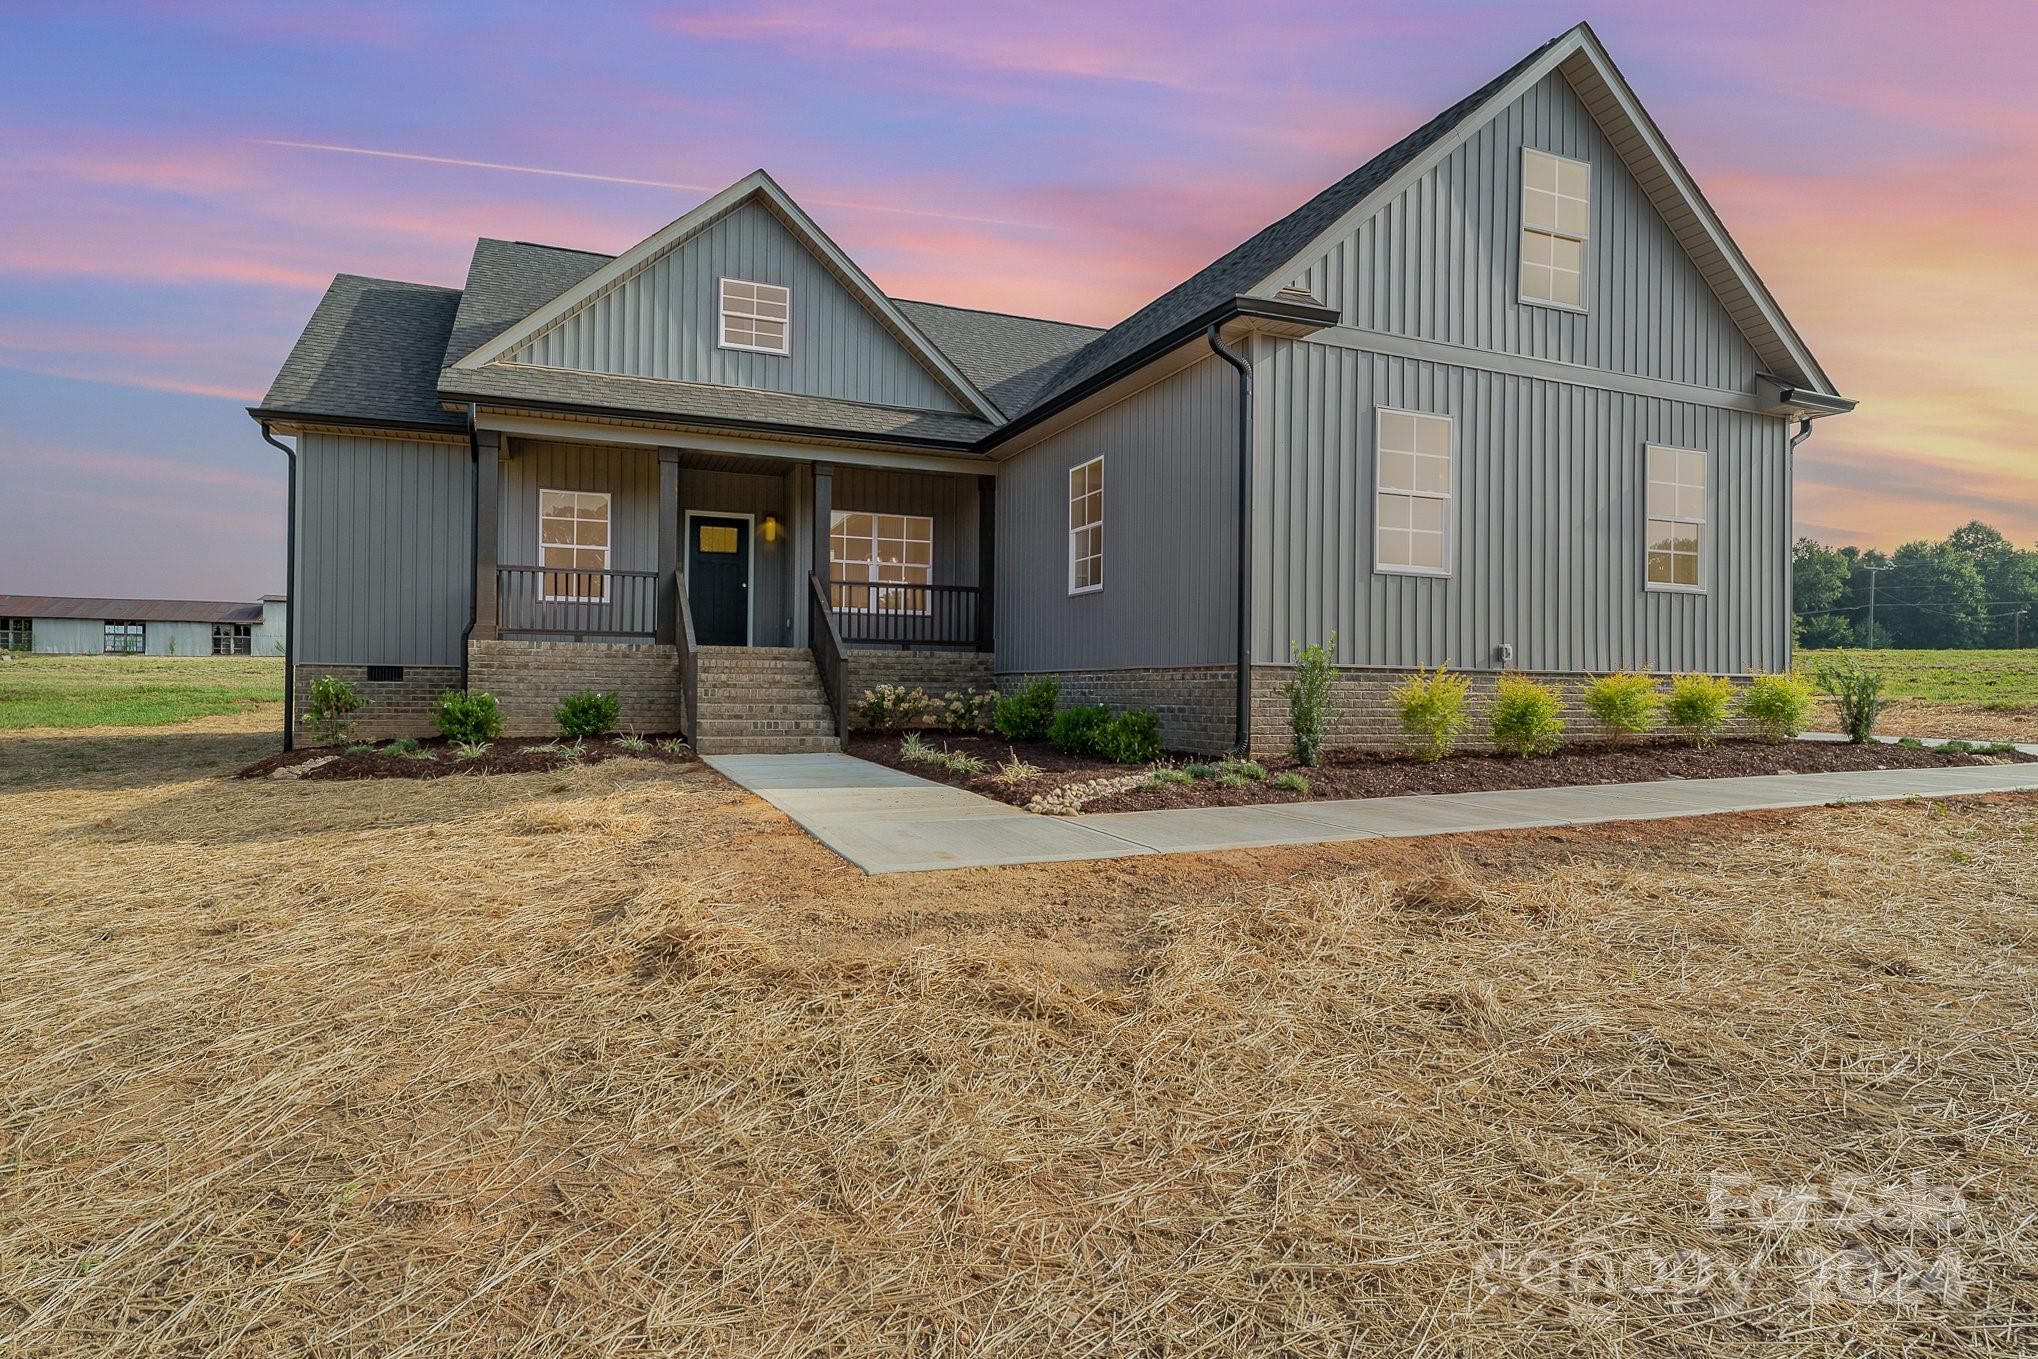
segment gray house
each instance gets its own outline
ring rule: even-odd
[[[0,594],[0,651],[80,655],[217,656],[275,656],[284,650],[288,608],[285,596],[271,595],[251,604],[235,602]]]
[[[1791,455],[1817,418],[1849,410],[1587,27],[1545,45],[1343,179],[1109,330],[890,298],[765,173],[752,174],[617,257],[484,238],[461,289],[338,276],[254,416],[292,460],[293,684],[335,672],[362,684],[373,730],[416,731],[435,693],[464,684],[496,693],[516,730],[545,731],[559,696],[584,687],[622,690],[629,726],[687,732],[706,751],[832,749],[863,689],[886,680],[943,689],[1059,675],[1065,695],[1156,707],[1169,745],[1202,751],[1286,741],[1280,686],[1294,646],[1336,638],[1345,743],[1381,735],[1383,690],[1413,666],[1569,674],[1627,668],[1745,674],[1790,664]]]

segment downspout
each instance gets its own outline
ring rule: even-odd
[[[1212,322],[1205,333],[1212,351],[1238,372],[1238,498],[1236,607],[1237,623],[1235,688],[1236,694],[1235,740],[1229,754],[1243,759],[1248,753],[1251,733],[1251,588],[1252,552],[1251,527],[1253,476],[1252,447],[1252,374],[1247,362],[1221,341],[1220,323]]]
[[[1791,610],[1791,620],[1786,639],[1786,673],[1794,666],[1797,637],[1797,623],[1795,608],[1793,524],[1786,533],[1783,548],[1783,573],[1786,595]],[[1800,419],[1797,433],[1790,437],[1787,444],[1786,477],[1791,479],[1790,485],[1794,492],[1794,458],[1797,448],[1812,435],[1813,423],[1809,416]]]
[[[477,623],[478,555],[479,482],[478,469],[477,405],[470,401],[467,410],[467,429],[470,447],[470,539],[469,550],[470,584],[467,618],[461,634],[460,663],[460,687],[463,694],[469,688],[469,649],[472,633]]]
[[[1800,420],[1798,432],[1790,438],[1787,448],[1788,452],[1793,455],[1800,444],[1810,437],[1813,429],[1812,420],[1808,417]]]
[[[296,577],[296,519],[298,463],[296,450],[276,439],[266,421],[260,424],[262,439],[284,453],[288,460],[288,474],[286,546],[285,691],[285,715],[282,747],[286,752],[294,750],[295,704],[294,666],[295,662],[294,635],[299,602]]]

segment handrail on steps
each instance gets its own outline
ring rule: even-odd
[[[843,643],[825,587],[818,574],[809,574],[808,626],[810,647],[816,663],[816,669],[829,701],[838,740],[847,742],[847,721],[846,666]]]

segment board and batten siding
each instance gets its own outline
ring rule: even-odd
[[[1727,390],[1750,391],[1757,367],[1756,355],[1562,74],[1554,71],[1490,119],[1442,160],[1292,274],[1289,279],[1340,310],[1345,326]],[[1591,164],[1592,186],[1583,313],[1519,301],[1522,153],[1524,145]]]
[[[1003,672],[1213,665],[1234,661],[1237,471],[1236,376],[1213,357],[1151,385],[1010,459],[998,473],[996,618],[998,667]],[[1100,454],[1105,460],[1103,589],[1072,597],[1068,591],[1068,471]]]
[[[469,615],[471,462],[466,445],[308,431],[299,438],[298,564],[291,594],[296,619],[296,660],[304,664],[456,666],[461,662],[461,635]]]
[[[587,301],[510,356],[513,362],[620,375],[740,387],[944,412],[963,410],[955,398],[771,212],[754,202],[743,205]],[[790,352],[783,356],[719,348],[719,281],[723,278],[785,286],[791,290]]]
[[[1546,671],[1691,670],[1743,673],[1788,668],[1791,487],[1786,422],[1737,410],[1298,341],[1257,345],[1254,655],[1262,663],[1285,663],[1292,645],[1322,642],[1335,630],[1339,665],[1494,669],[1496,645],[1512,644],[1515,667]],[[1375,412],[1381,405],[1453,417],[1455,562],[1449,579],[1374,571]],[[1707,539],[1702,595],[1644,588],[1645,446],[1654,442],[1708,452]]]
[[[795,551],[798,540],[788,512],[792,494],[786,472],[749,473],[688,469],[680,473],[680,507],[683,520],[687,512],[751,515],[750,546],[753,578],[750,590],[751,638],[755,646],[793,645],[795,616],[804,619],[805,597],[793,593]],[[759,529],[766,515],[777,515],[785,529],[776,543],[765,543]],[[686,545],[682,542],[679,569],[686,570]]]

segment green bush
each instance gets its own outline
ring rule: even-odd
[[[951,731],[966,734],[982,733],[990,729],[999,697],[996,690],[970,690],[948,691],[929,705],[930,716]]]
[[[335,744],[341,741],[352,724],[352,715],[362,707],[362,701],[352,685],[332,674],[317,678],[310,687],[308,708],[302,719],[317,730],[324,744]]]
[[[1192,782],[1192,776],[1184,769],[1169,767],[1160,767],[1152,771],[1149,782],[1154,785],[1186,785]]]
[[[1733,684],[1725,678],[1694,673],[1674,677],[1664,709],[1670,722],[1683,732],[1691,746],[1702,748],[1713,746],[1725,723],[1733,696]]]
[[[1268,772],[1264,766],[1257,761],[1226,758],[1218,763],[1217,770],[1220,779],[1227,774],[1247,781],[1258,781],[1266,779]]]
[[[1184,767],[1183,772],[1193,780],[1207,779],[1213,777],[1217,771],[1211,764],[1200,762],[1193,762]]]
[[[1101,745],[1103,734],[1110,724],[1111,718],[1108,708],[1101,704],[1079,704],[1063,710],[1055,716],[1048,731],[1048,739],[1064,753],[1081,756],[1099,756],[1103,753]]]
[[[1590,679],[1582,688],[1582,698],[1585,709],[1614,733],[1615,739],[1645,734],[1656,729],[1662,722],[1662,696],[1656,678],[1644,674],[1622,672]]]
[[[1098,734],[1098,753],[1115,762],[1123,764],[1147,764],[1159,759],[1162,753],[1158,717],[1150,708],[1133,708],[1120,713]]]
[[[999,736],[1009,741],[1036,740],[1047,737],[1055,720],[1059,694],[1059,682],[1051,677],[1030,682],[1016,694],[998,699],[993,710],[992,724]]]
[[[1820,665],[1814,673],[1814,681],[1820,690],[1833,697],[1843,727],[1852,742],[1862,743],[1872,738],[1878,719],[1889,701],[1883,697],[1884,678],[1880,673],[1863,668],[1852,656],[1843,651],[1835,660]]]
[[[603,736],[616,729],[620,716],[620,696],[616,693],[604,693],[592,690],[583,690],[566,697],[555,711],[555,717],[563,737],[580,739]]]
[[[1332,657],[1336,646],[1336,633],[1332,632],[1325,644],[1300,647],[1291,642],[1291,657],[1295,670],[1283,689],[1289,705],[1293,755],[1300,764],[1312,767],[1319,765],[1331,710]]]
[[[1557,689],[1524,676],[1505,674],[1497,681],[1497,695],[1490,714],[1489,731],[1493,745],[1503,754],[1524,757],[1553,753],[1561,742],[1564,723],[1561,717],[1562,701]]]
[[[1447,663],[1431,671],[1422,671],[1408,678],[1391,696],[1400,722],[1418,756],[1425,761],[1434,761],[1447,756],[1467,727],[1469,678],[1447,672]]]
[[[865,691],[858,703],[857,712],[864,725],[877,731],[894,734],[923,723],[927,719],[931,705],[928,696],[919,688],[910,689],[894,684],[881,684],[872,689]]]
[[[407,755],[420,750],[420,742],[414,737],[402,737],[391,740],[382,748],[380,753],[387,755]]]
[[[901,758],[909,762],[928,763],[939,763],[941,754],[918,731],[907,733],[901,742],[900,751]]]
[[[472,743],[496,739],[501,735],[502,721],[497,700],[487,692],[449,690],[442,693],[433,705],[432,718],[441,735],[453,743]]]
[[[1759,739],[1771,743],[1778,743],[1795,737],[1806,729],[1815,700],[1815,691],[1807,681],[1790,674],[1764,674],[1755,677],[1740,697],[1740,711],[1755,725]]]
[[[1281,790],[1306,794],[1309,790],[1309,783],[1307,777],[1298,771],[1289,770],[1282,773],[1273,779],[1273,786]]]

